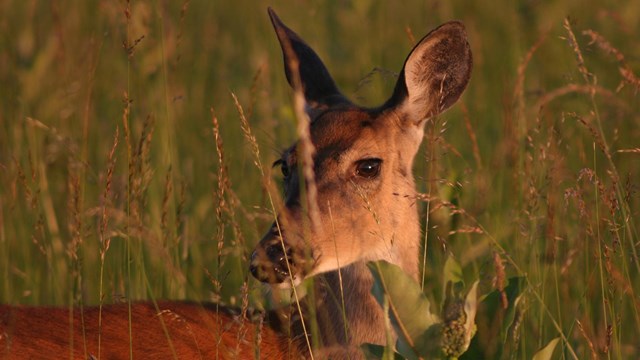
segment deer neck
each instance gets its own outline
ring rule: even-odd
[[[358,261],[341,268],[319,275],[315,283],[316,299],[316,317],[323,339],[323,345],[338,345],[342,346],[366,343],[386,344],[386,332],[384,316],[381,306],[374,297],[371,292],[374,280],[366,261]],[[415,203],[415,199],[411,196],[399,196],[403,198],[405,219],[393,229],[388,240],[391,245],[389,252],[380,258],[401,267],[404,271],[417,281],[419,270],[420,227]]]

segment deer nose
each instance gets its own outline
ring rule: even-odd
[[[273,283],[281,283],[290,278],[289,269],[292,265],[291,263],[287,264],[287,261],[291,262],[291,249],[289,248],[286,255],[280,242],[274,242],[265,248],[259,247],[251,254],[250,273],[258,280],[262,282]]]
[[[256,250],[254,250],[251,256],[250,269],[250,271],[253,277],[260,281],[265,282],[266,282],[267,278],[265,276],[265,272],[263,267],[258,259],[259,256],[257,248]]]

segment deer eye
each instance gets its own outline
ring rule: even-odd
[[[375,158],[366,159],[360,160],[356,162],[355,174],[359,177],[367,179],[372,179],[378,176],[380,171],[380,166],[383,160]]]
[[[286,161],[282,161],[280,165],[282,174],[284,178],[288,178],[290,174],[290,169]]]
[[[286,178],[290,175],[290,169],[286,161],[282,159],[279,159],[275,161],[272,166],[274,167],[279,166],[281,170],[283,177]]]

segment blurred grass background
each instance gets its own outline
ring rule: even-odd
[[[514,339],[516,357],[526,358],[561,332],[580,358],[639,358],[640,350],[639,180],[640,176],[640,44],[640,1],[407,1],[399,2],[357,1],[82,1],[1,1],[0,7],[0,303],[72,305],[149,298],[237,301],[260,286],[248,276],[246,257],[272,219],[262,179],[242,132],[232,93],[237,95],[260,146],[263,164],[270,164],[295,138],[295,125],[279,47],[265,11],[269,5],[320,54],[345,94],[363,105],[378,105],[390,94],[403,61],[415,41],[442,22],[457,18],[466,24],[475,60],[472,80],[460,103],[428,127],[424,149],[415,161],[420,191],[437,200],[421,205],[427,230],[425,289],[432,298],[440,299],[439,272],[449,251],[461,261],[468,279],[482,279],[485,290],[501,286],[505,276],[526,275],[530,286],[522,308],[520,336]],[[214,116],[218,119],[225,168],[221,168],[212,129]],[[491,329],[478,329],[478,338],[490,344]],[[570,356],[565,343],[561,357]]]

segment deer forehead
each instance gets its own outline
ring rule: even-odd
[[[314,119],[310,126],[311,137],[316,153],[314,161],[318,166],[328,161],[337,161],[341,163],[346,163],[368,158],[379,158],[383,159],[394,154],[397,138],[396,133],[401,130],[395,126],[389,126],[392,119],[385,115],[372,110],[354,108],[328,111]]]

